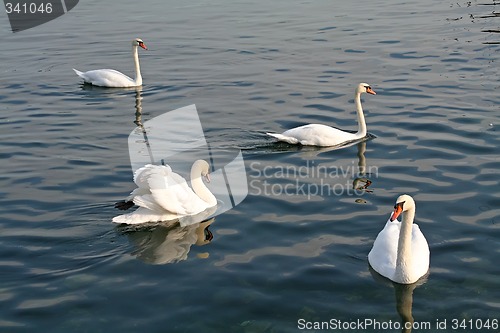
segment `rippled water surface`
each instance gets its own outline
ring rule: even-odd
[[[412,331],[437,331],[446,319],[444,331],[477,331],[477,325],[500,320],[500,291],[499,148],[500,63],[499,7],[490,1],[271,1],[92,1],[83,1],[61,18],[23,32],[11,34],[6,15],[0,22],[3,49],[0,55],[0,154],[2,161],[0,180],[0,332],[298,332],[304,322],[372,320],[385,324],[413,316],[415,323],[430,323],[432,328]],[[128,135],[135,127],[137,110],[144,121],[189,104],[196,104],[214,158],[243,150],[250,193],[239,206],[204,223],[187,226],[158,225],[145,228],[127,228],[110,222],[118,213],[113,206],[133,189],[127,144]],[[402,289],[371,272],[366,257],[378,232],[383,228],[398,194],[409,193],[417,200],[416,220],[428,240],[431,252],[430,276],[419,284]],[[359,82],[369,82],[378,95],[362,95],[370,140],[341,149],[301,148],[275,142],[264,134],[311,122],[329,124],[351,130],[357,128],[352,93]],[[141,90],[83,88],[73,71],[111,67],[131,75],[130,39],[141,36],[151,50],[140,52],[144,84]],[[395,328],[355,327],[344,331],[402,331]],[[473,327],[452,327],[461,322]]]

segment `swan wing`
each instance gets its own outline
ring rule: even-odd
[[[355,135],[352,133],[346,132],[339,129],[321,124],[310,124],[298,127],[286,131],[281,134],[266,133],[282,141],[294,144],[299,143],[303,145],[326,146],[332,146],[356,139]]]
[[[167,211],[181,215],[195,214],[207,208],[207,204],[197,196],[194,192],[188,185],[185,179],[181,176],[171,171],[166,175],[161,172],[153,171],[148,178],[148,182],[152,197],[157,204]]]
[[[152,172],[156,172],[161,173],[165,176],[168,176],[172,171],[170,166],[166,165],[156,165],[148,164],[136,170],[133,181],[140,188],[145,188],[149,189],[149,185],[148,180]]]
[[[150,174],[153,169],[162,167],[164,166],[157,166],[149,164],[136,170],[134,174],[134,179],[133,177],[134,182],[137,186],[129,195],[124,201],[134,201],[138,197],[148,194],[151,194],[148,182],[148,178]],[[165,166],[167,170],[171,170],[169,166]],[[137,199],[138,201],[141,199]]]
[[[144,194],[135,196],[133,199],[134,204],[135,204],[140,207],[142,207],[150,210],[159,214],[163,213],[167,212],[166,211],[162,206],[158,204],[151,193],[150,192]]]
[[[369,262],[373,269],[383,276],[391,279],[395,272],[399,234],[401,227],[401,223],[396,220],[394,221],[387,221],[385,226],[375,239],[373,246],[368,256]]]
[[[87,83],[98,86],[109,87],[132,87],[136,85],[135,81],[126,75],[118,71],[111,69],[102,69],[94,70],[83,72],[73,69],[77,75],[83,79]]]
[[[138,187],[132,191],[126,199],[125,201],[133,201],[136,197],[147,194],[150,194],[149,188],[144,188]]]
[[[414,223],[412,227],[412,250],[414,270],[415,274],[419,277],[423,276],[428,272],[430,263],[430,252],[429,247],[427,241],[425,237],[421,231],[418,225]]]

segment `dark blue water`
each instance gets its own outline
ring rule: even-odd
[[[276,1],[269,3],[218,0],[184,3],[169,1],[104,3],[95,1],[80,2],[68,15],[36,28],[12,35],[6,17],[1,21],[3,50],[0,56],[0,155],[2,159],[0,178],[0,332],[298,332],[302,323],[372,321],[380,324],[397,323],[411,315],[420,327],[413,332],[440,331],[498,331],[492,324],[500,318],[498,256],[500,252],[499,187],[499,47],[497,5],[487,2],[386,2]],[[110,220],[119,213],[112,206],[134,189],[126,139],[135,126],[138,98],[144,122],[171,110],[195,103],[214,158],[243,150],[250,195],[233,209],[201,225],[128,228],[114,225]],[[399,193],[412,194],[417,204],[416,220],[428,240],[431,252],[430,275],[420,284],[401,289],[371,273],[366,258]],[[378,95],[362,97],[370,140],[338,150],[275,144],[264,132],[279,131],[314,121],[352,130],[357,129],[352,95],[358,82],[369,82]],[[144,85],[140,90],[83,88],[71,68],[85,70],[110,67],[133,75],[129,42],[134,37],[141,37],[151,50],[140,53]],[[402,331],[396,327],[355,326],[340,331]],[[356,190],[368,180],[372,182],[366,189]],[[205,239],[207,225],[214,239]]]

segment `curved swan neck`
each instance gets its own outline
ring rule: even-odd
[[[215,197],[205,185],[202,179],[201,173],[201,169],[194,164],[191,170],[191,185],[196,195],[201,199],[207,203],[213,206],[217,203],[217,199]]]
[[[396,262],[395,275],[400,278],[401,281],[408,281],[411,274],[412,264],[412,249],[411,251],[413,221],[415,214],[415,208],[413,207],[403,213],[399,237]]]
[[[141,76],[139,60],[138,53],[138,46],[134,45],[132,47],[132,51],[134,60],[135,70],[135,82],[137,86],[142,85],[142,76]]]
[[[364,115],[361,103],[361,92],[357,91],[356,90],[355,97],[355,104],[357,109],[358,125],[358,130],[356,134],[355,134],[357,138],[363,138],[365,137],[367,133],[367,129]]]

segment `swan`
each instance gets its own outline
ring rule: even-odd
[[[417,224],[413,223],[415,212],[415,202],[411,196],[404,194],[397,198],[393,213],[383,229],[378,235],[368,256],[368,260],[373,269],[383,276],[397,283],[404,284],[411,284],[417,281],[428,272],[429,268],[430,252],[427,241]],[[402,213],[402,222],[397,221],[397,217]]]
[[[356,89],[354,98],[357,110],[358,122],[358,131],[354,133],[347,132],[342,130],[321,124],[309,124],[287,130],[281,134],[273,133],[265,133],[279,140],[292,144],[296,144],[316,146],[334,146],[364,138],[367,134],[367,130],[360,97],[361,93],[368,93],[374,95],[377,93],[366,83],[360,83]]]
[[[142,85],[142,79],[139,62],[138,52],[137,48],[140,47],[146,50],[148,49],[142,40],[143,39],[137,38],[132,41],[132,51],[135,67],[135,80],[118,71],[111,69],[103,69],[87,71],[88,72],[82,72],[73,68],[76,74],[83,79],[85,83],[91,84],[96,86],[120,88],[125,87],[134,87]]]
[[[114,217],[112,221],[116,223],[135,224],[150,222],[154,222],[167,221],[182,218],[184,216],[190,216],[195,215],[217,205],[217,200],[203,182],[202,177],[208,182],[210,181],[209,172],[209,164],[204,160],[198,160],[193,163],[190,174],[192,190],[188,185],[185,179],[177,173],[173,172],[170,166],[166,165],[153,165],[149,164],[137,170],[134,174],[134,182],[138,186],[127,198],[125,203],[119,203],[114,207],[127,209],[132,206],[131,202],[140,207],[134,212]]]

